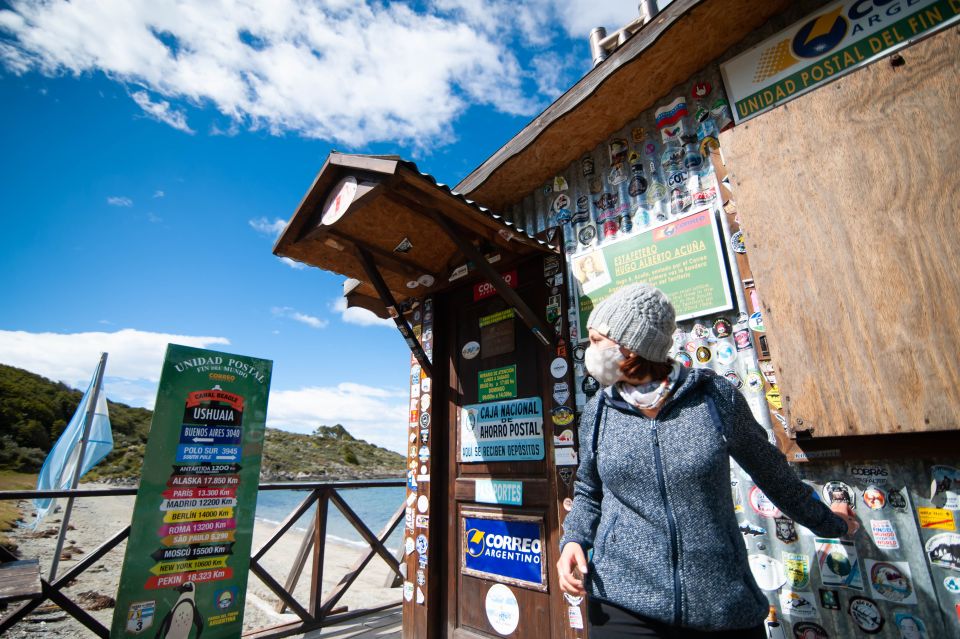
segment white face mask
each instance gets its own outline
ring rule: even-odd
[[[620,365],[625,359],[618,345],[601,348],[591,345],[586,350],[584,359],[587,370],[602,386],[610,386],[620,380],[622,375]]]

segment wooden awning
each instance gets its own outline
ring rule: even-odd
[[[350,155],[332,152],[275,245],[274,254],[352,278],[344,288],[349,306],[364,307],[382,317],[395,317],[402,334],[407,327],[401,317],[411,301],[462,283],[457,274],[477,270],[501,292],[536,333],[544,333],[538,322],[487,261],[496,254],[504,263],[529,254],[556,252],[553,246],[459,195],[417,169],[414,164],[393,156]]]
[[[451,285],[450,275],[469,260],[437,221],[438,217],[485,255],[499,254],[503,260],[510,256],[554,251],[553,247],[511,224],[501,221],[499,216],[471,202],[417,170],[416,166],[395,156],[365,156],[332,152],[274,247],[274,254],[360,280],[347,294],[357,305],[369,308],[382,317],[388,317],[373,284],[369,280],[358,249],[363,249],[372,256],[396,302],[402,307],[407,300],[443,290]]]
[[[674,0],[649,23],[642,28],[586,75],[455,187],[460,192],[497,210],[504,210],[557,174],[582,155],[600,145],[614,132],[665,96],[670,89],[711,63],[770,19],[792,6],[790,0]]]

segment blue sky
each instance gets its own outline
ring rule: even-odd
[[[590,68],[585,35],[593,25],[619,26],[634,18],[637,2],[532,1],[519,8],[501,0],[453,0],[399,5],[281,0],[269,3],[225,2],[223,7],[189,10],[162,2],[76,0],[39,6],[0,2],[0,117],[4,123],[0,159],[0,267],[3,273],[0,360],[80,387],[90,377],[99,351],[110,351],[107,386],[110,399],[151,407],[164,346],[171,341],[269,358],[275,362],[268,424],[308,433],[318,424],[341,422],[362,438],[403,451],[409,353],[396,330],[361,313],[338,309],[342,277],[313,268],[295,268],[270,254],[280,223],[288,219],[330,150],[401,154],[446,183],[456,184]]]

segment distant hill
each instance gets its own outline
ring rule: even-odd
[[[48,452],[69,421],[82,397],[82,392],[22,369],[0,364],[0,469],[34,472],[39,470]],[[261,478],[266,481],[317,478],[331,479],[393,477],[401,475],[405,467],[404,456],[355,438],[340,424],[332,426],[319,426],[312,435],[297,434],[275,429],[267,429]],[[115,443],[114,450],[83,479],[88,480],[132,480],[139,476],[153,411],[108,401]]]

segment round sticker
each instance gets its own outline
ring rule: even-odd
[[[418,456],[421,461],[427,460],[430,456],[430,452],[428,446],[422,446],[418,452]]]
[[[944,579],[943,584],[945,589],[953,594],[960,594],[960,578],[953,576],[949,576]]]
[[[736,253],[745,254],[746,250],[742,231],[737,231],[731,235],[730,240],[731,247]]]
[[[429,501],[426,495],[420,495],[417,500],[417,510],[422,514],[426,513],[429,508]]]
[[[713,331],[717,338],[722,338],[729,337],[732,333],[732,325],[726,318],[718,318],[713,325]]]
[[[763,390],[764,384],[761,374],[757,371],[751,371],[747,374],[746,381],[748,389],[756,393]]]
[[[409,289],[413,289],[417,288],[420,284],[417,280],[411,280],[407,281],[406,286]]]
[[[575,361],[579,362],[583,362],[585,357],[585,353],[586,347],[582,345],[576,345],[573,350],[573,356]]]
[[[326,225],[331,225],[337,222],[343,215],[350,206],[357,191],[358,185],[356,178],[353,176],[349,176],[342,179],[331,192],[324,205],[324,209],[321,218],[321,224]]]
[[[715,352],[718,363],[725,365],[732,363],[736,358],[736,347],[728,341],[721,341],[715,347]]]
[[[431,422],[431,418],[429,413],[424,412],[420,414],[419,423],[422,428],[428,428]]]
[[[550,371],[553,377],[559,379],[563,377],[567,373],[568,367],[566,359],[562,357],[557,357],[551,362]]]
[[[417,281],[421,285],[425,287],[431,287],[435,283],[435,279],[432,275],[424,274],[419,277]]]
[[[513,633],[519,624],[520,616],[519,606],[516,597],[508,587],[502,584],[494,584],[487,593],[485,600],[485,609],[487,618],[491,626],[497,633],[505,636]]]
[[[428,547],[428,538],[423,534],[419,534],[416,540],[416,549],[419,554],[426,554]]]
[[[884,508],[886,504],[886,497],[884,492],[876,486],[870,485],[863,491],[862,498],[865,505],[872,510],[880,510]]]
[[[823,627],[813,622],[801,622],[793,625],[793,633],[795,639],[830,639],[829,635]]]
[[[751,554],[748,558],[748,562],[752,573],[758,585],[762,590],[773,591],[778,589],[785,583],[786,579],[784,571],[781,562],[765,555],[755,554]]]
[[[848,485],[839,481],[830,481],[825,484],[822,491],[823,499],[827,504],[840,503],[847,503],[852,509],[856,509],[855,490]]]
[[[699,346],[696,351],[696,358],[699,363],[708,363],[712,358],[712,353],[711,349],[707,346]]]
[[[751,506],[756,513],[765,517],[780,517],[782,513],[762,491],[758,486],[754,486],[750,491],[749,498]]]
[[[570,512],[572,509],[573,505],[573,501],[572,499],[568,497],[563,500],[563,507],[566,512]]]
[[[693,326],[691,333],[694,337],[698,339],[705,339],[710,336],[710,331],[702,324],[698,323]]]
[[[884,619],[876,603],[867,598],[859,596],[855,596],[850,598],[848,605],[848,611],[854,622],[860,629],[869,634],[878,634],[884,625]]]
[[[898,603],[910,603],[915,600],[913,587],[909,578],[898,566],[889,562],[877,562],[872,564],[869,576],[874,593],[881,598]]]
[[[742,388],[743,384],[743,381],[737,372],[731,369],[724,371],[723,376],[734,385],[738,389]]]
[[[596,227],[592,224],[582,228],[578,233],[578,238],[580,243],[584,245],[588,245],[595,239],[597,234]]]
[[[461,350],[461,354],[463,358],[468,360],[473,359],[479,355],[480,351],[480,344],[476,341],[470,341],[463,346]]]
[[[690,368],[692,365],[692,357],[687,353],[683,351],[680,351],[672,358],[686,368]]]
[[[596,379],[591,376],[586,376],[582,382],[581,387],[584,393],[591,396],[597,392],[600,388],[600,384]]]
[[[758,311],[749,316],[748,325],[753,331],[758,332],[765,332],[765,327],[763,321],[762,313]]]
[[[428,393],[427,395],[422,395],[420,399],[420,406],[422,411],[426,411],[430,408],[431,402],[431,397]]]
[[[561,426],[565,426],[569,424],[573,421],[575,416],[573,410],[566,406],[558,406],[552,410],[552,420],[555,425]]]

